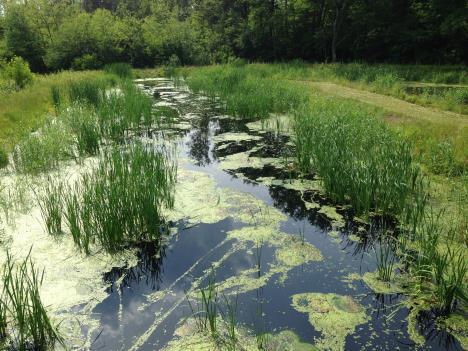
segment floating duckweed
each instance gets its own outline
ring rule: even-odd
[[[324,259],[320,251],[315,247],[309,243],[305,242],[304,243],[297,240],[293,240],[289,238],[285,238],[283,245],[278,248],[276,252],[276,258],[280,265],[285,265],[290,267],[294,267],[314,261],[320,261]]]
[[[447,328],[450,332],[460,343],[463,349],[468,349],[468,320],[463,315],[453,313],[447,318],[439,322],[440,326]]]
[[[377,272],[367,272],[363,275],[362,279],[370,289],[379,294],[392,294],[402,292],[402,289],[394,282],[385,282],[380,280]]]
[[[337,212],[335,207],[327,206],[322,206],[318,212],[326,216],[331,222],[332,227],[335,228],[340,228],[344,227],[345,223],[343,216],[338,213]]]
[[[220,328],[219,332],[220,336],[218,340],[213,339],[209,334],[201,331],[197,327],[196,323],[193,319],[189,319],[182,322],[176,330],[173,338],[162,351],[178,351],[182,350],[191,351],[207,351],[224,350],[222,337],[226,334],[225,331],[226,326],[221,319],[218,324]],[[301,341],[299,337],[292,331],[288,330],[284,330],[276,334],[268,334],[266,343],[261,350],[266,351],[316,351],[318,349],[312,345]],[[244,327],[236,327],[237,344],[240,350],[249,351],[259,351],[255,336]]]
[[[219,168],[225,170],[235,170],[241,168],[253,168],[260,169],[267,165],[282,167],[282,160],[278,158],[272,158],[250,157],[248,152],[241,152],[224,157],[219,159]]]
[[[310,210],[313,209],[318,209],[320,208],[320,204],[316,203],[317,202],[308,201],[304,201],[304,202],[306,209]]]
[[[361,240],[360,237],[354,234],[350,234],[349,236],[348,234],[348,238],[350,241],[359,242]]]
[[[263,139],[259,136],[251,135],[247,133],[227,132],[228,133],[224,133],[214,136],[213,139],[214,142],[223,142],[227,141],[231,142],[252,141],[259,140]]]
[[[255,290],[264,286],[265,286],[270,279],[277,271],[271,270],[259,276],[257,268],[253,268],[242,271],[238,274],[227,279],[217,284],[218,292],[222,292],[223,294],[227,294],[231,293],[236,294],[244,293]]]
[[[346,337],[354,332],[356,326],[367,322],[368,318],[363,307],[359,304],[350,296],[337,295],[332,293],[328,294],[318,293],[305,293],[292,295],[292,305],[297,311],[309,314],[309,320],[316,330],[321,332],[322,336],[318,341],[316,345],[320,350],[344,350]]]
[[[328,235],[333,238],[338,238],[340,234],[338,231],[334,230],[330,231],[329,230]]]

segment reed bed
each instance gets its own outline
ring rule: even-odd
[[[246,119],[266,118],[272,113],[285,113],[298,106],[307,100],[307,94],[299,87],[293,84],[268,78],[260,72],[256,71],[248,70],[243,66],[233,65],[224,65],[204,68],[191,72],[187,79],[188,86],[194,91],[202,93],[215,99],[219,97],[223,101],[226,112],[233,115]]]
[[[296,111],[294,131],[298,166],[303,172],[316,172],[322,181],[326,191],[336,201],[342,203],[350,203],[358,214],[367,214],[371,211],[379,211],[383,213],[397,215],[403,212],[413,193],[418,190],[420,172],[413,162],[410,145],[397,135],[388,129],[385,124],[355,104],[336,100],[319,96],[315,96],[311,103]]]
[[[91,251],[91,245],[95,243],[111,253],[116,252],[133,243],[158,240],[166,229],[162,208],[171,208],[174,203],[174,191],[176,172],[176,167],[165,154],[152,148],[136,143],[123,150],[116,148],[105,152],[100,160],[97,168],[94,172],[85,174],[80,179],[67,193],[64,197],[64,212],[65,220],[77,246],[88,255]]]
[[[30,252],[22,262],[15,262],[11,254],[7,251],[6,261],[3,267],[2,280],[3,288],[0,294],[2,298],[0,301],[0,346],[4,346],[8,349],[13,349],[22,351],[31,350],[48,350],[53,349],[56,344],[63,344],[63,339],[60,334],[57,326],[50,319],[44,306],[41,301],[39,290],[43,280],[44,272],[40,272],[35,266],[30,257]]]
[[[113,63],[104,66],[104,70],[106,73],[113,74],[117,76],[122,79],[131,79],[133,76],[132,67],[130,64],[126,63]]]

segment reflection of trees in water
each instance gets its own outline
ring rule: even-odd
[[[192,125],[194,129],[190,134],[189,139],[187,143],[189,150],[189,154],[196,162],[197,166],[203,166],[207,165],[211,163],[210,152],[210,130],[212,127],[209,114],[203,113],[200,118],[193,122]]]
[[[122,278],[119,288],[123,294],[123,288],[142,283],[146,286],[151,286],[151,290],[159,290],[160,285],[162,282],[162,264],[165,257],[165,247],[160,245],[159,243],[148,243],[139,244],[139,247],[137,256],[138,260],[138,264],[133,267],[115,267],[110,271],[104,274],[104,282],[112,283],[107,292],[112,293],[116,287],[115,283]]]

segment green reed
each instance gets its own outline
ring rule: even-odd
[[[58,165],[59,161],[73,157],[73,137],[64,125],[57,121],[51,121],[44,126],[38,131],[29,135],[16,145],[12,153],[13,163],[16,171],[20,173],[30,173],[34,174],[55,169]]]
[[[391,249],[390,245],[382,243],[376,251],[376,259],[377,271],[379,279],[385,282],[391,281],[394,272],[395,258],[393,254],[393,250]]]
[[[22,262],[15,262],[11,254],[7,251],[6,261],[3,268],[2,282],[3,284],[2,301],[3,327],[4,325],[5,338],[13,349],[24,351],[29,350],[46,350],[53,349],[56,343],[63,344],[63,339],[59,333],[57,327],[50,319],[40,297],[39,290],[43,280],[44,272],[37,270],[30,257],[30,253]]]
[[[113,63],[104,66],[104,71],[108,73],[113,74],[117,76],[122,79],[131,79],[133,75],[132,68],[131,64],[125,63]]]
[[[56,182],[50,177],[49,177],[43,193],[36,195],[41,212],[42,217],[45,223],[48,234],[53,235],[58,235],[62,234],[63,199],[63,184],[60,182]]]
[[[307,93],[297,85],[274,79],[268,77],[260,71],[256,71],[251,69],[247,70],[244,66],[232,65],[224,65],[199,69],[193,72],[188,76],[187,81],[188,85],[193,91],[202,93],[215,99],[220,98],[227,113],[246,119],[264,118],[268,117],[271,113],[286,113],[307,100]]]
[[[295,125],[294,130],[298,167],[304,172],[316,172],[320,178],[327,193],[335,200],[342,203],[350,203],[357,213],[368,214],[372,209],[390,214],[400,214],[415,190],[416,181],[420,176],[419,171],[413,162],[410,145],[390,130],[379,120],[357,104],[316,96],[309,105],[304,106],[295,112]]]
[[[176,168],[166,155],[150,146],[145,146],[137,143],[123,149],[115,148],[105,152],[99,161],[98,168],[94,171],[83,175],[75,186],[68,190],[64,200],[65,206],[65,220],[77,246],[87,254],[91,252],[90,245],[95,242],[109,252],[115,252],[132,243],[157,240],[164,234],[166,227],[162,211],[163,207],[171,208],[174,203],[174,191]]]
[[[70,106],[61,112],[59,117],[69,128],[74,135],[76,140],[76,146],[79,156],[96,155],[99,151],[102,140],[102,136],[99,127],[99,120],[94,108],[89,105],[81,103],[74,103]]]

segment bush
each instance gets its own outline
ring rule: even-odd
[[[102,62],[93,54],[86,54],[82,56],[74,59],[72,63],[72,69],[75,70],[93,70],[100,69],[102,66]]]
[[[15,86],[16,90],[19,90],[25,87],[33,81],[33,74],[30,69],[28,64],[25,60],[20,57],[14,57],[5,67],[5,77],[13,81]]]
[[[131,79],[133,75],[132,68],[131,64],[125,63],[111,63],[113,64],[109,64],[104,67],[104,71],[111,74],[114,74],[123,79]]]

